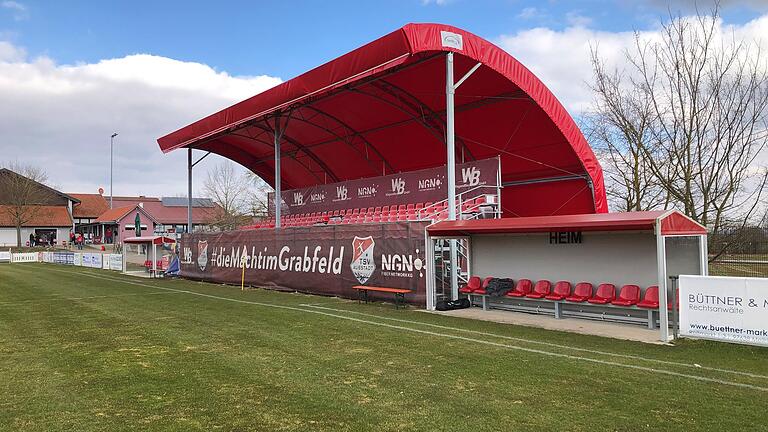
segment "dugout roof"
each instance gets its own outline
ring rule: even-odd
[[[483,219],[448,221],[442,221],[427,227],[428,233],[433,236],[462,236],[480,234],[529,233],[566,231],[645,231],[652,232],[659,223],[661,235],[707,235],[707,229],[678,211],[672,210],[665,211],[653,211],[568,215],[533,217],[506,219]]]
[[[274,128],[283,130],[281,153],[282,188],[290,189],[446,165],[446,52],[454,52],[456,81],[477,66],[476,71],[455,91],[456,162],[500,156],[504,188],[501,201],[505,216],[523,216],[607,212],[602,168],[575,122],[544,84],[510,54],[476,35],[451,26],[436,24],[410,24],[266,91],[206,117],[157,140],[163,153],[186,147],[212,152],[240,163],[274,185]]]

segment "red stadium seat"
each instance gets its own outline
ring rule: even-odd
[[[640,290],[639,286],[630,284],[622,286],[618,298],[611,302],[611,304],[619,306],[631,306],[637,304],[640,299]]]
[[[571,283],[567,281],[559,281],[555,284],[553,292],[544,297],[548,300],[558,301],[563,300],[567,297],[571,295]]]
[[[550,281],[546,280],[539,280],[535,285],[532,292],[526,294],[527,299],[528,298],[540,299],[545,297],[550,294],[551,289],[551,285]]]
[[[649,286],[645,291],[643,297],[641,301],[637,303],[637,306],[641,308],[652,309],[658,309],[659,305],[659,290],[658,286]]]
[[[530,293],[533,285],[530,279],[520,279],[517,283],[514,289],[508,292],[505,296],[514,297],[523,297]]]
[[[481,288],[481,280],[480,278],[476,276],[471,276],[467,284],[461,288],[459,290],[460,293],[468,294],[473,292],[475,290]]]
[[[604,283],[599,285],[595,294],[592,298],[588,299],[588,302],[594,304],[607,304],[611,302],[615,299],[615,285],[607,283]]]
[[[415,205],[415,209],[418,210],[422,210],[420,209],[424,208],[424,204],[422,203],[418,203]]]
[[[407,206],[405,205],[399,205],[397,209],[398,209],[398,212],[405,212],[407,208]]]
[[[356,208],[352,210],[352,214],[359,214],[360,210],[359,208]]]
[[[565,298],[566,301],[571,302],[576,302],[578,303],[587,301],[592,295],[593,287],[591,283],[585,282],[581,282],[576,284],[575,288],[573,293]]]
[[[411,203],[412,204],[407,204],[406,209],[408,211],[415,210],[415,205]]]
[[[493,278],[494,277],[486,277],[482,282],[481,286],[479,288],[475,289],[473,293],[478,294],[484,294],[488,293],[486,292],[488,285]]]

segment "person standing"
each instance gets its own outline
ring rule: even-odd
[[[30,233],[29,238],[29,245],[30,247],[34,247],[35,245],[35,237],[34,233]]]
[[[111,228],[107,228],[105,232],[105,243],[110,244],[112,243],[112,230]]]

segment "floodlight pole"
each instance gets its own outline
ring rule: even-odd
[[[275,229],[279,230],[281,227],[281,174],[281,140],[280,119],[279,115],[275,118],[274,141],[274,154],[275,152],[274,169],[275,173],[274,178],[274,191],[275,189],[274,197]]]
[[[113,207],[113,148],[114,138],[119,135],[116,132],[111,135],[110,140],[110,209],[114,208]]]

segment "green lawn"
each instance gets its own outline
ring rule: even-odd
[[[232,287],[179,280],[154,281],[127,277],[111,272],[41,264],[0,265],[0,431],[101,431],[108,430],[341,431],[442,430],[471,431],[642,431],[768,430],[768,349],[688,340],[673,346],[652,345],[447,317],[414,310],[394,310],[391,304],[363,305],[336,299],[259,290],[241,291]]]

